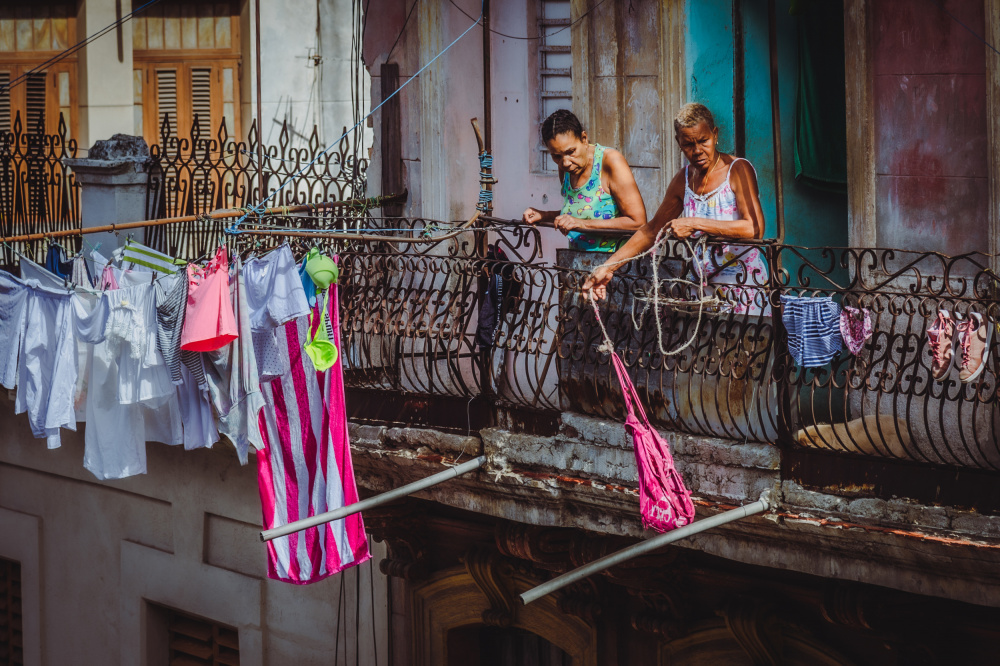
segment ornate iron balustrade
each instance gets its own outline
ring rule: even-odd
[[[178,136],[165,115],[160,131],[160,143],[150,147],[152,161],[148,189],[148,219],[203,214],[222,208],[241,208],[253,206],[272,194],[268,206],[292,205],[342,200],[365,195],[367,159],[357,157],[357,148],[347,136],[325,153],[316,127],[303,146],[293,145],[291,128],[284,124],[275,145],[262,145],[256,122],[252,123],[245,143],[230,136],[224,120],[213,135],[196,117],[187,136]],[[230,221],[205,220],[148,229],[146,239],[149,244],[174,256],[192,258],[202,256],[218,245],[224,228]],[[299,176],[281,191],[277,189],[293,175]],[[318,226],[300,219],[299,224],[308,227]],[[352,215],[351,211],[340,211],[337,216]],[[353,217],[364,216],[365,211],[355,211]]]
[[[63,158],[76,158],[78,148],[76,140],[69,137],[68,128],[61,114],[57,134],[45,134],[43,127],[32,128],[24,126],[19,111],[15,116],[11,131],[0,133],[0,236],[11,236],[32,233],[43,233],[80,227],[80,186],[76,181],[71,169],[64,165]],[[21,244],[13,248],[36,259],[44,249],[40,243]],[[10,265],[16,261],[10,247],[5,246],[3,250],[3,264]],[[66,248],[78,249],[79,239],[65,239]]]
[[[661,308],[662,347],[651,307],[652,271],[648,260],[620,269],[601,305],[602,320],[631,373],[652,420],[665,429],[738,441],[776,442],[788,447],[897,459],[927,464],[993,470],[1000,468],[1000,329],[1000,283],[987,258],[977,254],[957,257],[892,250],[837,248],[814,249],[766,243],[759,245],[768,265],[763,275],[731,275],[732,286],[742,289],[743,302],[771,306],[772,315],[736,313],[726,308],[698,308],[674,302]],[[513,238],[504,230],[498,237],[513,259],[504,263],[474,255],[472,237],[432,252],[390,246],[342,247],[343,349],[348,386],[426,396],[446,396],[550,412],[565,410],[622,419],[622,397],[607,354],[597,351],[603,340],[590,305],[578,290],[598,255],[560,250],[558,266],[522,262],[515,253],[537,260],[538,239],[531,230],[517,229]],[[800,368],[789,355],[780,296],[831,296],[841,304],[870,310],[874,333],[855,357],[844,349],[822,368]],[[956,368],[941,382],[932,379],[927,332],[941,308],[966,316],[975,311],[994,329],[985,368],[974,382],[960,383]],[[487,349],[477,345],[475,335],[486,275],[497,272],[506,277],[501,320]],[[691,286],[669,280],[690,273],[689,249],[674,243],[660,265],[660,297],[680,301],[691,298]],[[708,271],[736,266],[732,258],[712,252]],[[728,248],[738,256],[750,247]]]

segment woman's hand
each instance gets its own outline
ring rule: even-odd
[[[542,212],[534,208],[528,207],[522,215],[522,223],[533,225],[543,220]]]
[[[672,234],[675,237],[681,239],[689,238],[694,232],[698,230],[695,220],[692,218],[678,218],[671,221],[667,224],[668,233]]]
[[[582,291],[586,294],[592,290],[596,299],[600,300],[606,297],[607,291],[607,286],[614,274],[614,270],[602,264],[594,270],[583,284]]]
[[[567,234],[571,231],[578,228],[583,225],[583,221],[569,215],[563,214],[555,217],[554,224],[555,228],[564,234]]]

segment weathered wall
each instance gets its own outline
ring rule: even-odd
[[[82,467],[83,437],[63,430],[63,447],[49,452],[41,441],[32,438],[25,416],[14,417],[12,401],[0,401],[0,527],[0,557],[21,560],[27,574],[23,598],[27,665],[94,663],[131,665],[167,663],[148,658],[146,644],[161,630],[148,604],[158,604],[234,626],[239,630],[241,664],[352,663],[373,665],[386,663],[386,581],[376,568],[383,549],[375,544],[373,561],[309,586],[295,586],[266,579],[266,552],[258,537],[261,516],[255,466],[240,467],[231,448],[218,444],[214,450],[187,451],[158,444],[147,445],[149,474],[113,482],[98,482]],[[337,618],[343,584],[344,613]]]

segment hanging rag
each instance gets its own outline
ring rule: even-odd
[[[611,358],[622,389],[627,412],[625,426],[632,434],[638,471],[641,516],[644,528],[664,532],[689,524],[695,516],[695,510],[690,495],[674,465],[669,445],[650,423],[645,413],[637,392],[618,353],[611,351]]]
[[[331,340],[329,322],[326,316],[326,312],[329,307],[329,298],[330,288],[323,290],[324,298],[322,307],[315,309],[309,313],[309,332],[303,348],[318,371],[324,372],[335,364],[339,355],[337,347]],[[318,317],[315,311],[319,310]]]
[[[122,264],[131,264],[131,267],[137,270],[166,274],[172,274],[178,271],[181,267],[175,258],[131,240],[125,246],[122,253]]]
[[[829,297],[801,297],[782,295],[781,300],[783,308],[782,321],[787,331],[789,351],[800,367],[819,367],[827,364],[842,348],[842,336],[840,330],[840,306]]]
[[[54,242],[49,246],[46,258],[45,268],[65,280],[71,278],[73,271],[73,262],[66,258],[65,251],[63,247]]]
[[[845,344],[852,354],[857,355],[873,334],[873,327],[871,313],[868,309],[862,309],[846,306],[842,310],[840,318],[840,330]]]
[[[478,323],[475,338],[476,344],[482,349],[493,348],[500,325],[504,318],[509,312],[514,302],[521,294],[522,283],[514,278],[514,265],[508,262],[507,254],[499,247],[491,247],[488,252],[485,268],[488,276],[488,286],[479,306]]]

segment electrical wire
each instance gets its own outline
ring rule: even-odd
[[[14,87],[29,79],[32,75],[36,74],[72,55],[89,44],[130,19],[161,0],[151,0],[102,29],[44,62],[32,69],[20,75],[0,89],[0,95],[8,92]]]
[[[310,167],[331,149],[337,145],[377,111],[411,82],[415,80],[449,50],[470,32],[473,28],[481,22],[483,17],[481,12],[480,17],[441,51],[436,55],[376,106],[350,129],[334,142],[327,146],[308,163],[288,178],[270,194],[257,204],[250,206],[252,212],[258,212],[260,207],[284,189],[292,182],[299,177]],[[226,233],[232,234],[239,233],[238,228],[240,224],[248,218],[250,213],[246,213],[241,217],[230,227],[226,229]]]
[[[385,58],[385,62],[389,62],[389,61],[394,50],[398,44],[407,26],[411,16],[419,0],[413,0],[413,1],[402,26],[391,48]]]
[[[506,38],[529,41],[541,39],[544,37],[552,37],[574,26],[599,7],[604,4],[607,0],[601,0],[576,19],[562,28],[552,33],[546,35],[530,36],[516,36],[507,34],[494,29],[490,28],[490,32]],[[470,19],[474,18],[464,10],[453,0],[448,1],[463,14]]]
[[[999,56],[1000,52],[995,46],[991,44],[982,36],[977,33],[970,27],[949,11],[941,1],[937,0],[933,0],[936,5],[953,20],[974,36],[986,46]]]

